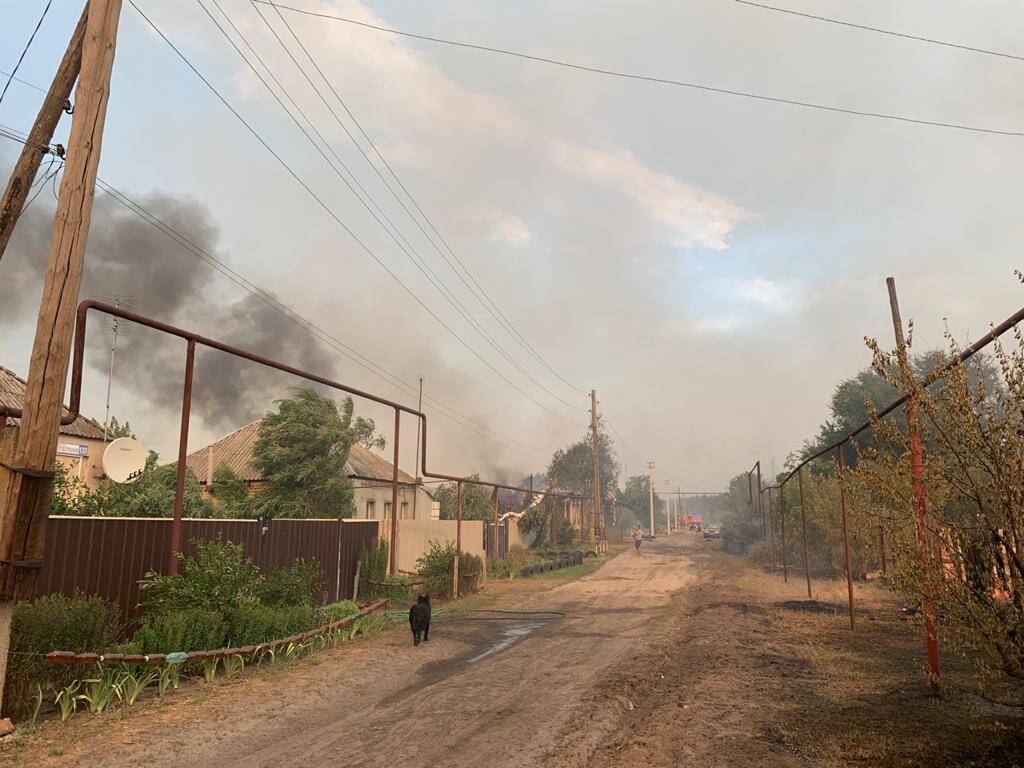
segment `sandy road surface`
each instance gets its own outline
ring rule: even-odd
[[[560,737],[580,703],[604,677],[621,670],[630,649],[643,637],[649,622],[664,614],[672,594],[694,577],[682,535],[645,544],[645,558],[624,551],[590,576],[512,601],[502,601],[492,607],[505,610],[564,612],[565,617],[544,620],[525,616],[514,620],[451,623],[437,622],[429,643],[414,649],[406,632],[395,632],[355,648],[325,651],[319,663],[217,690],[201,701],[182,701],[112,723],[109,729],[77,739],[56,762],[61,765],[171,768],[205,766],[404,766],[534,766],[558,751]]]

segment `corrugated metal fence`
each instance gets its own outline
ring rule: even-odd
[[[44,566],[38,581],[38,595],[58,593],[70,595],[76,591],[104,597],[119,605],[126,619],[136,618],[139,597],[138,582],[149,571],[163,571],[166,566],[171,520],[166,518],[53,517],[48,520]],[[316,520],[247,520],[183,519],[184,550],[187,555],[194,551],[192,539],[213,540],[220,538],[242,545],[245,554],[267,575],[273,566],[289,566],[297,559],[316,560],[324,573],[324,596],[329,603],[351,596],[359,553],[378,536],[378,521]]]

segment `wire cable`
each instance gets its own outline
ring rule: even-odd
[[[736,97],[834,113],[893,121],[918,125],[994,135],[1024,137],[1024,131],[1012,131],[955,123],[914,118],[895,114],[853,109],[702,84],[584,65],[507,49],[440,38],[408,32],[330,14],[297,8],[265,0],[252,0],[258,3],[272,6],[300,14],[334,20],[378,31],[424,41],[492,53],[610,77],[674,86]]]
[[[10,74],[0,94],[0,102],[1,104],[15,75],[20,67],[38,32],[43,22],[47,15],[53,0],[47,0],[45,7],[18,60],[15,66]]]
[[[344,109],[374,153],[437,238],[462,270],[456,268],[389,183],[385,179],[380,170],[344,124],[339,120],[347,135],[419,230],[465,286],[477,299],[494,320],[536,360],[577,394],[587,394],[566,379],[546,361],[516,328],[455,252],[388,161],[307,48],[279,8],[274,6],[276,14]],[[287,52],[287,47],[264,17],[256,2],[250,0],[251,4]]]
[[[373,198],[297,103],[227,14],[217,0],[211,0],[236,33],[321,141],[327,148],[351,179],[351,183],[331,161],[302,125],[288,109],[267,82],[201,0],[196,1],[225,38],[304,135],[307,139],[399,248],[413,263],[421,273],[474,329],[503,357],[530,381],[556,400],[571,408],[578,407],[555,394],[530,374],[524,367],[511,357],[469,312],[465,306],[415,249],[390,217]],[[356,146],[362,151],[352,135],[276,33],[271,26],[272,31],[291,59]],[[353,182],[367,199],[362,198],[353,187]]]
[[[411,396],[418,394],[416,387],[354,349],[246,278],[241,274],[169,225],[135,200],[98,177],[96,186],[123,206],[176,242],[210,267],[290,320],[386,383]],[[508,449],[534,459],[548,459],[548,452],[495,430],[447,405],[436,398],[424,393],[424,400],[440,415],[460,426]],[[0,136],[26,145],[28,135],[0,124]],[[40,185],[36,195],[44,189],[47,177],[35,183]],[[45,150],[57,159],[53,148]],[[511,446],[504,440],[516,444]]]
[[[480,354],[416,294],[338,215],[309,185],[270,145],[215,87],[149,17],[142,11],[134,0],[127,0],[133,8],[185,64],[277,162],[307,193],[334,222],[352,239],[354,243],[376,263],[418,304],[475,357],[524,397],[553,416],[576,426],[583,426],[545,406],[513,382]]]
[[[876,33],[972,52],[1020,61],[1024,61],[1024,56],[1016,55],[929,38],[845,21],[818,15],[801,12],[794,10],[753,2],[749,0],[733,0],[740,4],[776,12],[805,18]]]

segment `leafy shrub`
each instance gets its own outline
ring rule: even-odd
[[[195,608],[221,612],[233,607],[257,602],[262,579],[260,572],[245,556],[242,546],[222,539],[214,540],[192,539],[195,555],[188,556],[178,552],[179,572],[173,576],[150,572],[139,582],[141,601],[146,613],[151,614]]]
[[[299,558],[288,568],[274,566],[269,577],[260,584],[259,591],[259,600],[263,605],[282,606],[314,605],[315,595],[322,595],[323,573],[316,560],[309,562]]]
[[[389,547],[386,541],[377,538],[369,547],[364,547],[359,558],[359,564],[360,582],[366,582],[370,581],[381,582],[386,580],[389,561]]]
[[[430,550],[417,560],[417,569],[425,584],[426,589],[431,595],[448,596],[452,594],[454,561],[456,554],[456,548],[453,542],[442,543],[433,540],[429,542]],[[463,552],[459,560],[460,576],[460,592],[476,591],[482,577],[483,564],[480,557]],[[461,574],[472,574],[468,579]]]
[[[169,653],[183,651],[218,649],[225,645],[226,626],[223,613],[202,608],[188,608],[155,615],[145,619],[135,634],[131,644],[137,653]]]
[[[353,601],[340,601],[322,607],[317,611],[316,618],[316,624],[320,626],[338,621],[346,617],[357,613],[359,609],[357,604]]]
[[[454,560],[456,553],[455,543],[449,542],[441,543],[432,539],[429,543],[429,551],[422,555],[417,561],[417,570],[423,579],[426,589],[431,595],[442,596],[447,596],[452,593]]]
[[[235,646],[255,645],[287,637],[313,629],[316,625],[312,605],[271,606],[265,605],[248,605],[240,607],[231,613],[226,645]]]
[[[15,718],[32,716],[38,684],[45,691],[64,688],[83,672],[81,667],[70,665],[54,665],[40,655],[56,650],[80,652],[101,652],[114,646],[122,629],[122,619],[117,606],[102,598],[77,594],[72,597],[57,594],[17,603],[14,607],[4,700],[4,712]]]
[[[557,545],[564,547],[569,547],[574,545],[579,539],[579,531],[567,520],[562,520],[557,531]]]

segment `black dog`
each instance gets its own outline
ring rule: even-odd
[[[429,595],[418,595],[416,603],[409,609],[409,621],[413,637],[414,646],[419,646],[421,639],[421,633],[423,642],[429,641],[429,632],[431,616],[431,612],[430,599]]]

